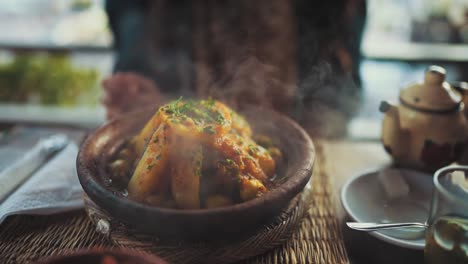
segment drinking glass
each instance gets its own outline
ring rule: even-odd
[[[441,169],[436,172],[433,179],[434,183],[434,189],[429,217],[427,223],[430,227],[426,233],[426,246],[424,252],[425,264],[468,264],[468,187],[465,182],[468,181],[468,166],[449,166]]]

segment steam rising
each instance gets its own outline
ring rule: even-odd
[[[314,66],[304,80],[298,84],[291,82],[285,82],[278,78],[279,68],[262,62],[257,57],[252,56],[245,59],[230,73],[225,75],[221,80],[209,82],[204,85],[205,89],[198,92],[199,98],[209,96],[222,101],[239,110],[251,105],[274,109],[287,114],[302,124],[310,133],[332,136],[345,134],[346,122],[359,107],[359,94],[356,93],[357,87],[349,77],[339,77],[328,62],[321,62]],[[213,80],[212,74],[205,66],[198,66],[200,74],[204,80]]]
[[[359,90],[348,72],[352,72],[350,59],[343,51],[345,21],[338,18],[343,17],[345,4],[341,0],[312,4],[305,0],[288,1],[282,0],[262,1],[240,0],[216,1],[192,1],[183,5],[161,0],[155,6],[153,14],[157,19],[157,26],[153,27],[154,42],[159,43],[156,56],[163,60],[155,64],[169,65],[175,62],[165,64],[167,54],[176,50],[175,65],[173,71],[166,69],[160,71],[160,80],[161,86],[165,86],[168,74],[177,75],[172,78],[179,89],[178,93],[205,98],[209,96],[227,103],[238,110],[247,105],[255,105],[272,108],[293,117],[312,132],[328,135],[343,134],[345,121],[357,110],[359,99]],[[180,17],[172,18],[175,8]],[[345,69],[335,66],[342,65]]]
[[[295,95],[295,86],[291,83],[285,83],[278,77],[280,69],[264,63],[252,56],[245,59],[230,73],[226,74],[218,81],[213,81],[205,85],[205,88],[198,92],[199,97],[209,96],[226,102],[230,105],[238,109],[242,109],[245,105],[255,105],[280,110],[284,110],[287,106],[291,105]],[[209,71],[204,67],[200,67],[199,69],[203,79],[213,79]]]

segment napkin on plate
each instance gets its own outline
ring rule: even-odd
[[[42,215],[53,214],[81,208],[83,207],[82,195],[83,191],[76,175],[76,159],[78,151],[78,146],[74,143],[70,143],[67,147],[57,154],[50,160],[40,168],[24,183],[0,204],[0,224],[8,215],[21,214],[38,214]]]

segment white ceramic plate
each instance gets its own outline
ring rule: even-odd
[[[374,222],[381,223],[404,222],[425,222],[427,218],[429,210],[432,193],[432,175],[414,171],[401,169],[401,173],[411,189],[409,194],[394,200],[388,199],[386,194],[378,179],[378,171],[372,171],[360,174],[347,181],[341,190],[341,201],[346,212],[355,222]],[[370,232],[370,234],[386,242],[399,246],[407,248],[420,250],[424,249],[425,244],[424,237],[424,230],[411,228],[400,230],[390,230]]]

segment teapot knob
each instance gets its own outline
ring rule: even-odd
[[[435,65],[432,65],[427,69],[425,77],[425,82],[426,84],[435,85],[440,85],[444,82],[446,73],[446,71],[443,67]]]

